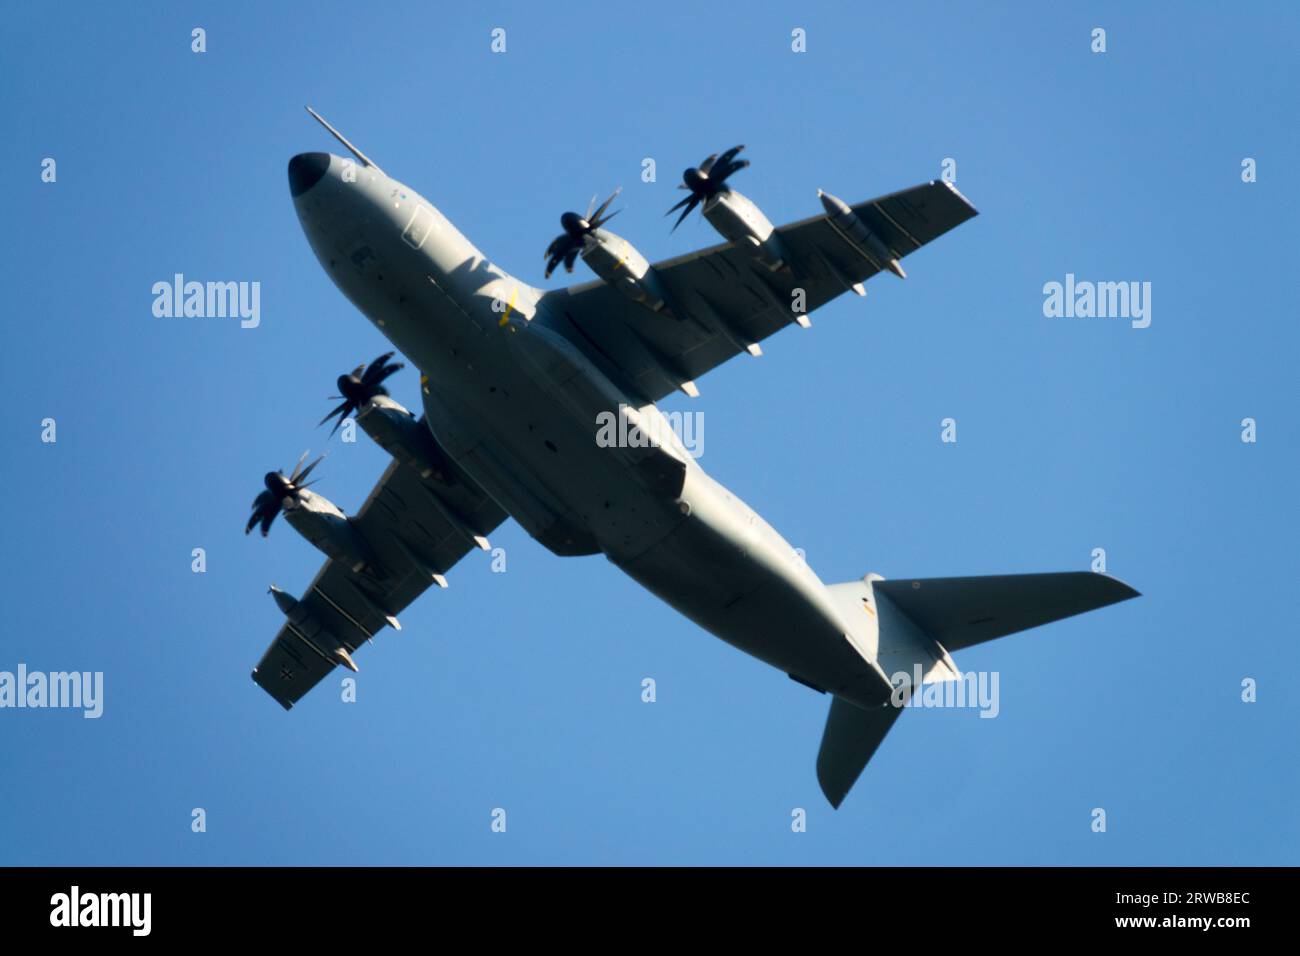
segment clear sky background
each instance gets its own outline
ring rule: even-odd
[[[0,864],[705,864],[1299,864],[1297,549],[1297,8],[1293,3],[1203,4],[747,4],[735,14],[687,4],[373,4],[22,4],[6,11],[1,79],[5,317],[0,670],[103,670],[105,713],[0,710]],[[820,795],[813,768],[828,701],[701,631],[597,558],[557,559],[508,523],[491,540],[508,554],[504,575],[475,553],[361,654],[357,703],[341,703],[336,673],[287,714],[248,677],[282,620],[265,587],[302,591],[322,559],[281,520],[267,541],[241,532],[264,472],[329,447],[317,490],[355,512],[388,460],[365,436],[349,446],[315,428],[339,375],[387,346],[328,280],[302,236],[286,187],[285,162],[297,151],[340,150],[302,109],[312,104],[391,174],[425,195],[501,266],[538,285],[560,213],[623,184],[619,229],[653,261],[718,241],[699,217],[669,234],[681,168],[740,141],[754,164],[733,181],[778,224],[819,212],[819,186],[852,203],[938,177],[946,157],[980,216],[907,260],[907,282],[887,275],[765,343],[765,357],[736,359],[663,407],[704,411],[704,467],[771,520],[826,581],[1088,569],[1094,547],[1143,598],[957,654],[959,667],[1000,672],[1001,715],[981,720],[973,710],[906,712],[838,813]],[[155,319],[151,285],[179,271],[190,279],[260,281],[262,325],[245,330],[233,319]],[[1043,317],[1043,285],[1069,273],[1088,280],[1152,282],[1152,323]],[[416,373],[392,380],[396,399],[418,408]],[[957,444],[940,442],[942,418],[958,420]],[[1241,182],[1242,158],[1258,160],[1258,183]],[[190,52],[193,27],[206,28],[208,53]],[[57,159],[57,183],[40,182],[42,158]],[[1090,832],[1094,807],[1108,811],[1108,833]],[[490,53],[492,28],[506,29],[507,53]],[[1092,28],[1106,28],[1107,53],[1090,52]],[[640,182],[642,158],[657,160],[658,182]],[[43,418],[57,419],[57,444],[41,443]],[[807,30],[807,53],[790,52],[792,29]],[[641,702],[642,678],[657,680],[658,702]],[[795,807],[808,810],[808,832],[790,832]],[[191,573],[194,547],[207,549],[207,573]],[[194,807],[207,810],[207,833],[190,832]],[[1246,677],[1258,680],[1258,703],[1240,701]],[[508,811],[505,835],[488,827],[495,807]],[[1258,422],[1258,442],[1242,443],[1244,417]]]

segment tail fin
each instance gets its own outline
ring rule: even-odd
[[[837,809],[900,714],[902,709],[887,703],[868,711],[838,698],[833,697],[817,761],[817,777],[822,790],[833,807]]]
[[[884,580],[872,574],[863,580],[830,586],[831,593],[852,614],[861,606],[874,623],[875,635],[867,633],[865,642],[888,677],[896,668],[908,672],[914,664],[921,667],[926,682],[959,679],[948,652],[1139,596],[1138,592],[1115,578],[1092,572],[1057,573],[951,578]],[[831,705],[817,761],[817,777],[827,799],[838,808],[902,710],[891,702],[869,710],[835,697]]]

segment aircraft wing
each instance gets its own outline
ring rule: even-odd
[[[380,565],[382,574],[355,573],[338,560],[327,560],[307,590],[286,608],[285,623],[251,675],[253,679],[287,710],[340,664],[348,666],[354,652],[401,612],[472,549],[476,547],[475,535],[487,534],[503,522],[507,514],[471,481],[452,472],[444,481],[422,477],[413,467],[393,460],[352,522]]]
[[[791,308],[793,290],[803,288],[808,313],[874,275],[880,269],[831,227],[824,213],[776,229],[789,255],[791,269],[773,273],[755,261],[744,246],[726,242],[652,266],[682,315],[667,315],[650,310],[601,280],[547,293],[542,297],[563,331],[602,369],[649,400],[656,401],[690,382],[796,320]],[[853,213],[901,259],[978,213],[954,187],[943,181],[934,181],[852,206]]]

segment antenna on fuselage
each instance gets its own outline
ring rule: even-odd
[[[380,167],[354,146],[337,130],[312,108],[308,105],[306,109],[309,113],[315,119],[365,166],[373,168],[382,175],[386,175]]]

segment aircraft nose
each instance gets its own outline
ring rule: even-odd
[[[288,177],[291,196],[297,198],[314,186],[327,172],[330,162],[330,154],[317,152],[294,155],[290,160],[288,166]]]

